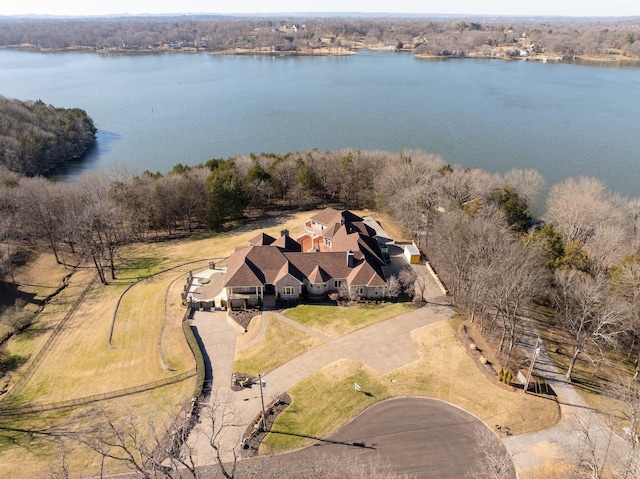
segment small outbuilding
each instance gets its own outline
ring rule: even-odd
[[[404,246],[404,256],[409,264],[418,264],[420,261],[420,252],[415,243],[411,243]]]

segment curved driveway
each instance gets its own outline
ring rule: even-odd
[[[410,337],[411,330],[449,318],[454,312],[450,306],[430,304],[429,305],[353,332],[333,340],[329,340],[299,356],[264,376],[266,383],[264,398],[266,405],[299,382],[320,369],[340,359],[347,358],[362,362],[383,374],[419,359]],[[232,426],[225,428],[220,439],[225,458],[232,458],[232,448],[239,443],[238,439],[261,411],[260,392],[257,386],[236,392],[230,390],[231,374],[234,354],[235,338],[240,333],[230,326],[225,313],[197,313],[193,324],[196,328],[211,362],[213,378],[211,401],[216,401],[219,409],[222,401],[225,411],[233,414]],[[198,424],[190,436],[190,442],[194,445],[198,464],[208,464],[214,461],[207,437],[211,423],[205,419]]]

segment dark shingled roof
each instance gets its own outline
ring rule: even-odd
[[[283,252],[302,252],[302,247],[296,240],[292,238],[288,235],[282,235],[270,245],[279,248]]]
[[[247,242],[252,246],[256,246],[271,245],[276,239],[269,235],[265,233],[260,233],[260,234],[255,237],[254,237]]]
[[[264,233],[255,237],[249,242],[251,246],[237,249],[229,259],[224,287],[258,286],[275,283],[289,274],[301,282],[305,279],[314,284],[325,283],[333,279],[345,279],[353,286],[385,286],[386,280],[381,268],[385,263],[377,241],[373,236],[375,231],[364,223],[360,217],[346,210],[340,211],[330,208],[326,208],[311,218],[327,226],[324,232],[324,236],[331,239],[331,251],[303,253],[301,245],[286,233],[275,239]],[[353,261],[350,267],[347,259],[349,251],[353,253]],[[344,217],[344,224],[340,223]]]

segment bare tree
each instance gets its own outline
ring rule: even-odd
[[[573,415],[569,418],[570,432],[564,439],[561,444],[574,468],[573,473],[575,477],[587,477],[591,479],[600,479],[612,472],[612,468],[607,464],[615,463],[615,459],[609,460],[616,453],[611,447],[613,432],[611,428],[606,429],[594,410]]]
[[[610,195],[606,191],[605,185],[598,179],[581,177],[577,179],[570,178],[561,183],[554,185],[551,189],[547,201],[547,207],[546,220],[554,225],[563,236],[566,242],[577,241],[584,243],[593,235],[595,230],[599,225],[609,223],[616,214],[616,206]]]
[[[427,302],[426,296],[427,292],[431,279],[431,274],[426,265],[418,265],[418,267],[414,268],[415,273],[414,290],[414,301],[419,301],[423,303]]]
[[[23,207],[22,218],[30,223],[30,234],[34,239],[45,238],[49,245],[57,263],[61,264],[58,248],[58,243],[60,236],[61,217],[64,210],[64,185],[59,185],[41,177],[21,179],[19,190]]]
[[[542,294],[548,281],[547,272],[544,267],[544,260],[537,249],[525,246],[521,242],[504,240],[499,257],[491,265],[500,267],[495,271],[487,285],[487,295],[490,299],[492,307],[498,312],[502,325],[502,332],[498,351],[502,353],[506,347],[507,359],[511,356],[518,340],[525,331],[524,321],[526,316],[525,309],[533,304]]]
[[[146,421],[140,421],[134,411],[128,411],[122,417],[117,417],[112,413],[103,409],[95,411],[95,425],[88,430],[68,434],[71,439],[78,441],[99,455],[100,461],[99,477],[103,477],[107,472],[105,468],[105,461],[110,460],[125,466],[137,477],[148,479],[162,477],[171,478],[198,479],[206,470],[196,463],[198,445],[190,436],[193,428],[199,419],[202,424],[200,430],[205,434],[207,446],[214,452],[215,463],[220,474],[227,479],[235,477],[240,444],[238,428],[233,419],[233,415],[225,404],[215,398],[211,403],[204,397],[199,403],[187,399],[180,408],[171,407],[161,410],[152,418]],[[235,445],[230,450],[224,449],[231,443]]]
[[[635,378],[625,377],[620,377],[613,385],[610,391],[610,395],[616,402],[617,406],[617,410],[624,419],[625,423],[623,437],[626,443],[626,451],[619,451],[622,456],[622,460],[618,461],[619,465],[618,477],[625,479],[636,479],[640,477],[639,465],[640,467],[639,445],[640,439],[638,435],[640,432],[640,385]]]
[[[624,325],[622,313],[618,303],[612,299],[607,280],[601,277],[595,278],[589,275],[573,270],[556,270],[555,275],[556,290],[554,300],[557,323],[559,327],[568,333],[569,343],[573,350],[571,359],[566,374],[566,378],[571,380],[574,367],[579,354],[589,354],[588,346],[592,346],[598,350],[606,346],[615,347],[616,340],[624,330]]]
[[[417,276],[415,270],[410,266],[402,269],[399,274],[398,278],[405,293],[412,297],[414,296],[415,292],[415,283]]]
[[[66,447],[64,442],[61,438],[58,439],[59,451],[59,464],[55,466],[51,466],[47,471],[47,475],[52,479],[69,479],[70,475],[69,470],[66,459]]]
[[[635,357],[634,361],[635,371],[633,378],[637,379],[640,374],[640,348],[638,343],[640,327],[640,260],[636,257],[630,257],[617,267],[611,271],[611,282],[613,291],[621,298],[624,310],[624,313],[627,324],[627,333],[622,339],[626,340],[625,346],[628,350],[628,358]]]
[[[400,282],[395,275],[390,275],[386,283],[386,296],[390,298],[397,298],[401,291],[402,287]]]
[[[513,463],[513,455],[508,452],[505,447],[496,435],[486,428],[476,431],[476,443],[483,453],[479,460],[467,474],[466,477],[474,479],[510,479],[516,477],[515,470]]]
[[[439,171],[445,165],[441,158],[418,151],[407,151],[398,156],[387,160],[388,167],[384,169],[384,174],[375,175],[375,187],[379,202],[384,204],[402,224],[412,232],[415,240],[420,244],[421,238],[428,232],[429,216],[436,205],[440,186],[439,182],[442,177]]]
[[[519,196],[525,200],[528,204],[532,203],[545,186],[545,179],[537,170],[531,169],[514,169],[504,174],[504,182],[513,186],[518,193]]]

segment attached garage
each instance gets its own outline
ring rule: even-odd
[[[409,264],[418,264],[420,261],[420,252],[416,245],[413,243],[404,246],[404,254],[405,258]]]

